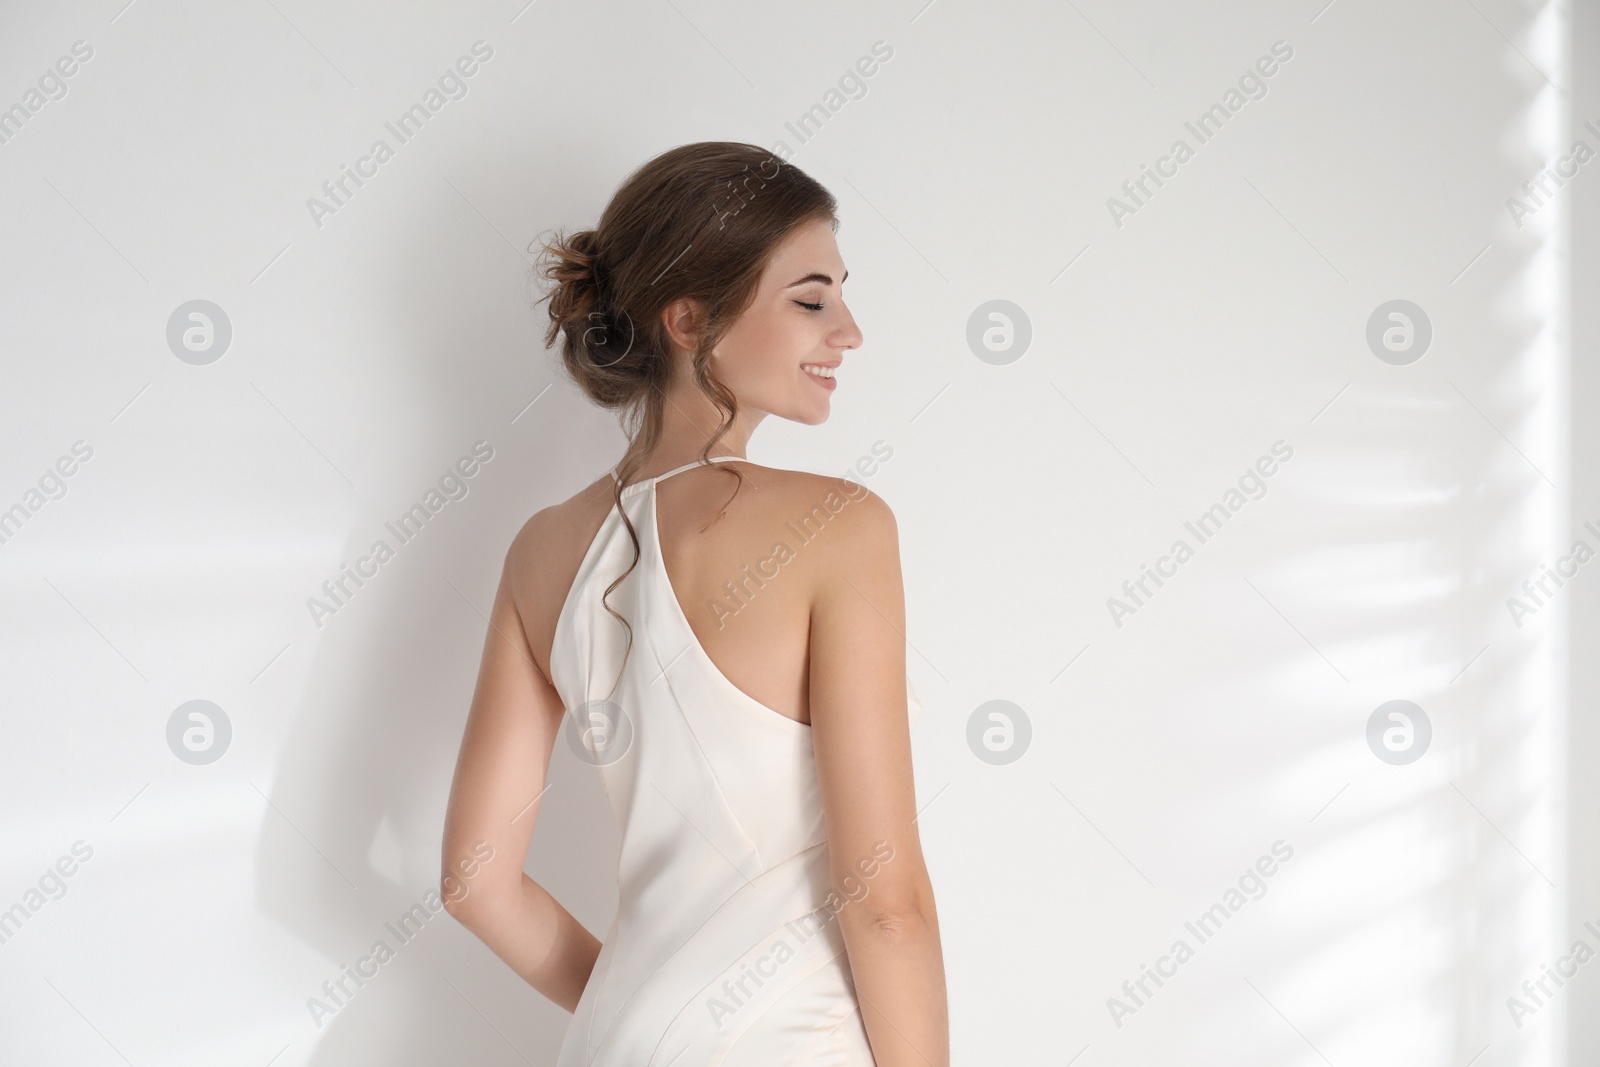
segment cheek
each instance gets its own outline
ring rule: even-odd
[[[807,325],[803,320],[775,316],[757,321],[741,321],[737,338],[730,334],[729,354],[735,357],[728,361],[728,384],[738,392],[746,392],[755,396],[764,396],[774,389],[791,389],[799,371],[797,366],[813,345]]]

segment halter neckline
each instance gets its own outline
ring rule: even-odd
[[[719,455],[702,460],[698,459],[674,468],[655,477],[643,479],[623,487],[622,492],[624,496],[643,490],[684,471],[700,466],[704,466],[723,461],[748,461],[745,456]],[[609,472],[614,481],[618,480],[616,467]]]

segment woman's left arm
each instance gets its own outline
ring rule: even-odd
[[[447,910],[540,993],[570,1012],[574,1011],[600,951],[600,942],[542,887],[522,871],[547,779],[550,756],[564,716],[561,697],[535,664],[513,596],[514,561],[526,544],[521,534],[508,552],[493,606],[483,654],[451,788],[443,838],[441,893]]]

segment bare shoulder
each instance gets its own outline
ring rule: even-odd
[[[564,598],[585,551],[613,504],[611,480],[607,474],[566,500],[538,510],[525,521],[508,546],[504,563],[504,573],[520,609],[537,619],[549,614]]]
[[[884,500],[859,482],[845,478],[803,471],[761,466],[744,461],[737,461],[737,466],[763,491],[770,490],[770,505],[808,511],[814,507],[822,507],[834,515],[842,516],[848,511],[853,513],[854,525],[894,524],[893,514]]]
[[[876,569],[891,566],[898,572],[898,530],[894,514],[886,500],[860,483],[847,478],[745,464],[750,479],[761,487],[761,509],[768,519],[779,521],[792,537],[807,546],[803,554],[813,558],[813,566],[805,568],[819,575],[853,573],[862,568]]]
[[[508,549],[508,560],[523,561],[532,556],[544,555],[579,537],[582,529],[592,517],[598,522],[613,502],[609,477],[602,477],[564,501],[541,508],[527,519],[514,537]]]

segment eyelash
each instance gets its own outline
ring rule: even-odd
[[[813,312],[821,311],[825,306],[821,303],[816,303],[814,304],[801,301],[794,301],[799,305]]]

